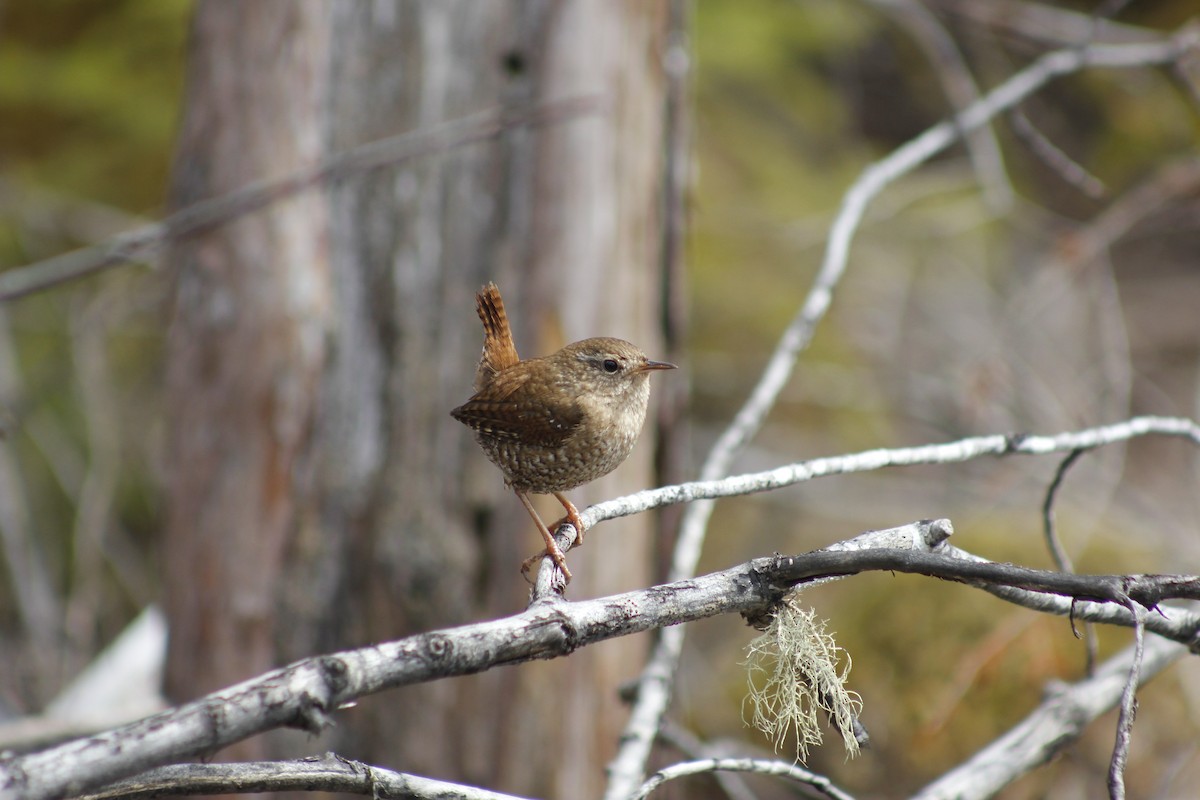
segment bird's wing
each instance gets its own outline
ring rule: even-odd
[[[493,436],[552,448],[560,446],[571,437],[583,420],[584,413],[578,402],[573,399],[562,402],[546,402],[544,396],[531,403],[527,392],[520,391],[528,376],[500,373],[483,397],[477,394],[451,412],[453,417],[474,430]]]

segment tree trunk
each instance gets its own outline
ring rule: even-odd
[[[583,336],[615,334],[660,355],[660,204],[666,3],[499,2],[323,3],[199,4],[175,202],[189,202],[372,140],[489,110],[582,95],[602,95],[606,113],[511,129],[493,139],[346,179],[215,231],[173,251],[175,306],[168,352],[172,437],[168,461],[172,476],[167,549],[172,637],[168,687],[179,700],[302,656],[518,610],[528,595],[517,567],[541,542],[522,507],[449,409],[469,396],[482,335],[471,297],[480,284],[495,279],[504,294],[522,356],[540,355]],[[624,717],[615,688],[636,674],[644,643],[622,639],[554,663],[534,664],[378,696],[343,714],[322,741],[292,739],[305,753],[334,748],[341,755],[502,790],[562,797],[595,796]],[[651,521],[636,517],[604,524],[569,559],[576,576],[568,595],[584,597],[643,585],[650,576]],[[653,432],[650,428],[628,462],[605,479],[571,493],[577,505],[652,485]]]
[[[172,317],[167,345],[168,448],[169,502],[165,548],[166,604],[171,627],[166,686],[169,695],[182,700],[246,678],[279,663],[274,641],[287,551],[308,496],[314,420],[325,359],[325,334],[331,309],[325,228],[328,210],[320,194],[310,193],[242,218],[207,235],[176,245],[165,259],[174,276]],[[193,22],[188,95],[172,189],[172,204],[180,206],[232,190],[252,180],[285,174],[320,157],[328,28],[321,5],[275,1],[249,4],[200,3]],[[255,756],[264,752],[255,742],[236,755]]]

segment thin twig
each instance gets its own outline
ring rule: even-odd
[[[925,0],[941,14],[955,16],[976,26],[985,26],[999,33],[1017,38],[1023,43],[1036,43],[1040,46],[1057,47],[1076,45],[1081,41],[1114,44],[1161,41],[1162,33],[1149,28],[1110,21],[1097,25],[1095,13],[1076,11],[1039,2],[1025,2],[1021,0]]]
[[[871,0],[872,4],[889,12],[894,19],[907,30],[913,39],[926,53],[933,66],[933,73],[942,85],[944,93],[957,113],[978,99],[980,92],[967,63],[950,33],[927,7],[916,0]],[[963,139],[971,162],[988,206],[993,213],[1005,213],[1013,204],[1014,192],[1006,173],[1003,155],[991,125],[985,125]]]
[[[660,770],[646,780],[631,797],[631,800],[644,800],[657,788],[665,782],[684,777],[720,771],[734,771],[789,778],[812,788],[821,796],[836,800],[853,800],[852,796],[835,786],[829,778],[787,762],[773,759],[738,758],[715,758],[679,763]]]
[[[879,449],[794,463],[755,473],[746,473],[715,480],[697,481],[646,490],[594,504],[581,512],[581,518],[589,531],[600,522],[675,504],[690,503],[689,508],[721,498],[764,492],[824,477],[878,470],[886,467],[953,464],[990,456],[1039,455],[1092,449],[1147,435],[1163,435],[1184,438],[1200,446],[1200,423],[1187,418],[1143,416],[1107,425],[1050,435],[1013,434],[970,437],[953,442],[904,448]],[[557,595],[553,562],[546,557],[531,596],[534,600]],[[674,628],[664,632],[650,658],[664,658],[665,648],[683,645],[674,641],[680,629]],[[643,710],[647,717],[631,717],[630,727],[635,720],[656,725],[666,706],[654,717],[650,717],[639,688],[633,711]],[[554,536],[564,553],[572,548],[575,541],[573,528],[565,524]],[[660,687],[670,685],[670,660],[665,660],[656,670],[654,679]]]
[[[734,757],[731,753],[719,751],[729,749],[715,747],[704,742],[681,726],[665,720],[659,731],[660,740],[678,751],[688,759],[693,760]],[[747,785],[738,774],[727,771],[718,771],[713,776],[720,788],[730,800],[756,800],[757,796]]]
[[[1043,530],[1045,541],[1056,566],[1063,572],[1074,572],[1073,563],[1058,537],[1055,522],[1054,504],[1066,473],[1085,451],[1078,448],[1072,450],[1060,463],[1047,490],[1042,509],[1043,521]]]
[[[63,630],[63,604],[57,592],[52,574],[38,545],[43,541],[37,534],[30,504],[33,493],[28,491],[25,474],[14,448],[6,441],[0,451],[0,557],[6,585],[4,605],[19,623],[19,634],[28,637],[27,659],[34,675],[48,687],[60,679],[54,666],[59,662]],[[20,402],[26,393],[21,379],[20,364],[7,313],[0,308],[0,402],[11,404]],[[0,405],[0,415],[7,416],[10,411]]]
[[[1087,37],[1081,44],[1088,45],[1094,42],[1102,26],[1119,13],[1130,4],[1131,0],[1104,0],[1091,12],[1092,24]]]
[[[1053,560],[1058,568],[1064,572],[1074,572],[1074,566],[1058,535],[1054,508],[1057,495],[1067,472],[1086,450],[1075,448],[1060,463],[1047,490],[1042,509],[1044,538]],[[1093,624],[1085,622],[1082,638],[1085,644],[1085,675],[1093,675],[1098,653],[1098,643]]]
[[[1177,206],[1200,187],[1200,158],[1190,155],[1181,159],[1169,162],[1135,187],[1124,192],[1107,208],[1088,223],[1086,227],[1069,234],[1061,251],[1070,265],[1086,265],[1128,234],[1140,223],[1166,208]]]
[[[903,448],[879,449],[844,455],[813,459],[754,473],[747,473],[716,480],[698,481],[647,490],[595,504],[582,511],[581,516],[589,531],[597,522],[642,512],[666,505],[750,494],[792,485],[822,477],[872,471],[888,467],[959,463],[989,456],[1044,455],[1081,449],[1090,449],[1148,435],[1178,436],[1200,446],[1200,423],[1187,418],[1143,416],[1112,424],[1052,435],[994,435],[964,438],[953,442]]]
[[[1072,596],[1038,592],[997,583],[975,584],[979,588],[1005,601],[1031,610],[1103,624],[1132,627],[1134,623],[1123,604],[1087,600]],[[1165,638],[1194,647],[1200,644],[1200,613],[1173,607],[1158,607],[1155,614],[1145,617],[1144,624],[1149,631]],[[985,559],[946,543],[937,548],[939,553],[961,560],[992,563]]]
[[[549,101],[527,107],[489,110],[427,128],[369,142],[336,155],[316,165],[283,176],[256,181],[227,194],[193,204],[158,222],[119,235],[102,243],[0,273],[0,302],[9,301],[128,262],[150,259],[169,242],[218,226],[311,188],[385,166],[392,166],[490,139],[514,127],[554,124],[603,111],[605,103],[600,96],[580,96]]]
[[[77,380],[77,393],[86,434],[86,469],[74,503],[75,515],[71,541],[73,572],[66,608],[66,631],[71,650],[64,654],[72,672],[81,666],[86,655],[96,650],[96,613],[107,576],[105,539],[113,525],[112,515],[121,463],[116,410],[119,406],[108,359],[106,297],[92,297],[71,315],[69,323],[71,354]]]
[[[1064,182],[1078,190],[1090,199],[1098,200],[1104,198],[1108,193],[1107,187],[1100,179],[1090,173],[1038,129],[1023,111],[1018,108],[1009,113],[1009,119],[1013,133],[1029,148],[1033,155],[1060,177]]]
[[[1121,694],[1115,741],[1108,773],[1108,786],[1111,800],[1124,800],[1125,795],[1124,774],[1130,746],[1133,725],[1136,712],[1136,690],[1140,686],[1145,647],[1145,621],[1146,611],[1144,607],[1130,598],[1125,598],[1125,605],[1134,619],[1134,638],[1133,653],[1128,673],[1128,677]]]

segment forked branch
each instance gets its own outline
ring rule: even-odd
[[[1113,619],[1133,623],[1125,597],[1150,608],[1167,599],[1200,596],[1200,578],[1193,576],[1102,576],[1066,575],[965,558],[948,548],[949,520],[937,520],[866,533],[830,548],[800,556],[763,558],[694,579],[588,601],[543,600],[511,617],[422,634],[393,642],[306,659],[192,702],[122,727],[41,751],[0,761],[0,800],[40,800],[77,794],[151,768],[208,754],[232,743],[273,728],[294,727],[318,732],[348,702],[389,688],[479,672],[496,666],[564,656],[583,646],[619,636],[732,612],[759,617],[797,584],[873,570],[912,572],[950,580],[1108,603],[1119,609]],[[1197,619],[1191,617],[1188,628],[1173,631],[1178,639],[1191,641],[1196,635]]]

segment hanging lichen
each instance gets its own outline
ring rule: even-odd
[[[855,721],[861,708],[861,698],[844,687],[852,661],[825,630],[825,623],[817,619],[814,611],[800,607],[797,592],[781,603],[764,633],[747,646],[747,660],[749,692],[746,701],[752,709],[749,722],[771,740],[778,753],[794,737],[796,760],[806,762],[809,747],[820,744],[822,737],[819,716],[822,712],[828,715],[842,736],[849,756],[857,755],[860,746],[854,735]],[[839,657],[844,664],[839,671]]]

